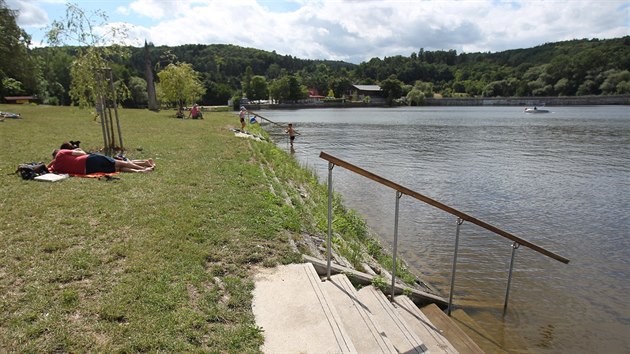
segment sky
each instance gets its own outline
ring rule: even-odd
[[[96,0],[72,1],[91,16],[99,9],[106,14],[109,27],[125,25],[128,30],[128,44],[138,46],[147,41],[156,45],[175,46],[185,44],[230,44],[269,51],[304,59],[340,60],[357,64],[376,57],[407,56],[417,51],[454,50],[458,53],[487,52],[498,52],[511,49],[528,48],[547,43],[575,39],[607,39],[630,35],[630,1],[611,0],[403,0]],[[66,0],[4,0],[10,9],[18,10],[18,25],[31,35],[35,46],[46,45],[45,39],[46,28],[55,20],[65,19]],[[101,18],[92,16],[94,25],[101,25]]]

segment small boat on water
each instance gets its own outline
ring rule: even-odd
[[[549,113],[550,111],[546,109],[538,109],[536,106],[532,108],[528,108],[526,107],[524,111],[526,113]]]

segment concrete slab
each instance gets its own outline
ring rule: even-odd
[[[427,347],[423,343],[421,339],[417,336],[406,322],[398,313],[393,306],[381,291],[376,289],[372,286],[368,286],[358,291],[358,298],[368,309],[385,331],[385,334],[393,344],[396,350],[400,353],[423,353],[427,351]]]
[[[395,301],[394,306],[398,312],[413,329],[416,334],[421,338],[431,353],[440,353],[457,354],[459,353],[449,342],[444,336],[441,330],[436,327],[427,317],[408,297],[403,295],[395,297]]]
[[[358,299],[358,295],[356,290],[345,275],[338,274],[331,277],[331,280],[323,282],[323,288],[326,290],[340,317],[343,325],[359,353],[397,353],[397,352],[390,340],[386,337],[383,330],[370,313],[365,305]]]
[[[265,341],[261,350],[266,353],[353,353],[357,352],[349,336],[344,330],[339,317],[326,294],[321,287],[321,282],[312,265],[307,264],[293,264],[270,269],[262,269],[255,277],[255,285],[252,308],[257,323],[264,331]]]

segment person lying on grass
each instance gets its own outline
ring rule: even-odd
[[[53,152],[53,159],[48,166],[49,171],[56,173],[63,173],[77,175],[100,173],[129,172],[135,172],[139,173],[150,172],[155,168],[155,164],[151,159],[145,160],[118,160],[101,154],[93,153],[87,153],[79,148],[74,149],[58,149]]]

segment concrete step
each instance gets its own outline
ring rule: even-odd
[[[366,305],[359,300],[357,291],[346,276],[342,274],[338,274],[331,277],[331,281],[326,281],[322,284],[339,315],[346,330],[359,353],[397,353],[397,352],[390,340],[385,336],[384,331],[380,325],[370,313]]]
[[[419,337],[414,332],[409,324],[403,319],[383,293],[372,286],[367,286],[358,291],[358,298],[361,303],[365,305],[368,310],[374,317],[384,330],[385,336],[391,341],[395,348],[400,353],[423,353],[427,351],[427,347]]]
[[[255,286],[252,307],[256,322],[264,331],[265,341],[261,350],[266,353],[356,353],[357,351],[348,334],[343,327],[342,322],[326,293],[322,288],[320,280],[315,270],[310,263],[303,264],[292,264],[270,269],[261,269],[255,278]]]
[[[415,333],[419,335],[431,353],[440,353],[457,354],[458,352],[444,336],[443,334],[413,302],[406,295],[396,296],[394,306],[398,312],[413,329]]]

